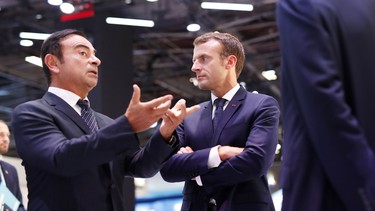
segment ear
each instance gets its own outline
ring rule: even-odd
[[[58,64],[59,62],[58,58],[54,55],[50,54],[47,54],[44,59],[45,64],[47,65],[51,72],[55,72],[55,73],[59,72]]]
[[[237,60],[236,56],[232,55],[231,55],[227,57],[227,62],[226,66],[228,69],[232,68],[236,66]]]

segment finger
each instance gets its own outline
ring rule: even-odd
[[[166,114],[174,118],[176,118],[182,115],[183,116],[185,116],[186,108],[185,103],[187,102],[183,99],[180,99],[175,105],[172,109],[168,109],[166,112]]]
[[[167,95],[157,98],[145,103],[148,107],[149,106],[153,108],[162,109],[162,110],[166,108],[166,107],[169,108],[171,104],[171,100],[173,99],[172,95]]]
[[[137,86],[139,85],[134,84],[133,87],[133,92],[132,97],[130,101],[130,104],[136,104],[140,103],[140,99],[141,95],[140,92],[141,92],[139,87]]]
[[[162,118],[165,122],[166,121],[170,122],[171,120],[171,115],[173,115],[173,113],[168,113],[168,109],[162,116]]]
[[[186,109],[186,116],[187,116],[200,109],[200,106],[199,105],[195,105]]]
[[[184,147],[186,148],[188,152],[193,152],[192,148],[188,146]]]
[[[180,99],[175,105],[173,108],[175,110],[181,110],[186,108],[186,101],[184,99]]]
[[[182,149],[181,147],[179,151],[182,153],[186,153],[189,152],[185,149],[187,148],[182,147]]]

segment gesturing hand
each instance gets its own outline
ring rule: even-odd
[[[162,118],[163,120],[160,127],[160,132],[164,139],[169,140],[177,126],[182,122],[185,117],[198,110],[201,106],[197,105],[187,108],[185,104],[187,102],[183,99],[180,99],[175,105],[172,109],[168,109],[165,113]]]
[[[140,102],[141,92],[140,88],[136,85],[133,85],[133,94],[127,109],[124,115],[127,117],[130,124],[134,132],[141,132],[149,128],[153,124],[159,120],[169,109],[170,105],[171,105],[172,95],[166,95],[152,100],[147,102]]]

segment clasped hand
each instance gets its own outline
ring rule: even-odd
[[[224,161],[236,156],[243,152],[244,148],[228,146],[220,146],[219,144],[218,149],[218,154],[220,158],[221,161]],[[184,147],[181,147],[177,153],[178,154],[183,154],[190,153],[194,152],[192,148],[188,146]]]

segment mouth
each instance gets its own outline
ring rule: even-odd
[[[89,74],[93,74],[97,76],[98,75],[98,71],[92,70],[88,71]]]
[[[203,80],[205,77],[205,75],[197,75],[196,77],[198,81],[201,80]]]

